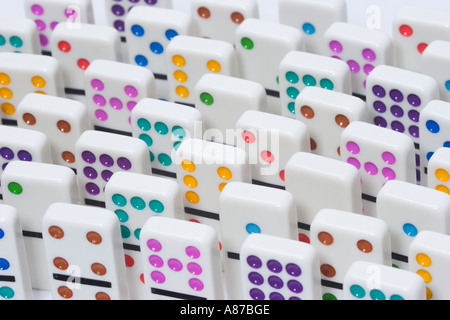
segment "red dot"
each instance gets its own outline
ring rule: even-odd
[[[199,223],[201,222],[195,219],[189,219],[190,222]]]
[[[79,59],[77,62],[78,67],[83,70],[85,70],[89,67],[89,63],[90,64],[88,60],[84,59]]]
[[[244,131],[242,134],[242,139],[247,143],[253,143],[257,140],[256,139],[254,134],[248,131]]]
[[[144,284],[145,284],[144,275],[145,274],[141,274],[140,277],[140,281]]]
[[[408,25],[401,25],[399,29],[400,34],[406,37],[410,37],[413,33],[413,29]]]
[[[417,47],[418,50],[421,55],[427,47],[429,45],[425,43],[420,43]]]
[[[282,181],[285,181],[285,170],[281,170],[279,173],[279,175]]]
[[[298,235],[298,240],[301,242],[308,243],[309,245],[310,241],[310,240],[308,236],[304,234],[300,233]]]
[[[71,47],[69,43],[65,41],[60,41],[58,44],[58,46],[59,50],[66,53],[70,51],[71,49]]]
[[[132,267],[134,264],[134,259],[130,256],[126,254],[125,255],[125,261],[126,267]]]
[[[261,156],[262,160],[266,162],[267,163],[272,163],[274,161],[274,157],[272,153],[269,151],[265,150],[261,152]]]

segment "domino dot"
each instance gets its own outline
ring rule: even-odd
[[[188,160],[183,160],[181,164],[183,169],[186,171],[191,173],[195,171],[196,169],[195,165],[192,161]]]
[[[435,171],[435,175],[438,180],[442,182],[448,182],[450,178],[450,176],[448,172],[444,169],[438,169]]]
[[[253,223],[250,223],[246,225],[246,230],[248,234],[259,233],[261,233],[261,230],[259,226]]]
[[[42,6],[35,4],[31,6],[31,12],[35,15],[40,16],[44,14],[44,10]]]
[[[284,284],[284,283],[281,278],[280,278],[276,276],[270,276],[268,279],[268,283],[271,287],[275,289],[279,289],[283,288]]]
[[[327,277],[331,278],[335,276],[336,275],[336,271],[335,268],[328,264],[322,264],[320,267],[321,274]]]
[[[145,33],[145,31],[143,27],[139,25],[134,25],[131,27],[131,31],[134,36],[138,37],[142,37]]]
[[[158,252],[161,251],[162,247],[161,243],[158,240],[154,239],[149,239],[147,242],[147,246],[150,250],[154,252]]]
[[[145,201],[141,198],[136,196],[137,197],[133,197],[130,199],[130,203],[134,209],[135,208],[137,210],[143,210],[146,206],[146,205]]]
[[[298,89],[294,87],[291,87],[287,88],[286,92],[289,98],[293,99],[295,100],[299,94],[300,93]]]
[[[197,11],[197,12],[199,16],[200,17],[204,19],[209,19],[211,15],[211,13],[209,9],[205,7],[200,7]]]
[[[395,164],[396,160],[395,156],[392,153],[388,152],[383,152],[382,154],[382,158],[385,163],[388,164]]]
[[[427,47],[429,45],[425,43],[420,43],[419,45],[418,43],[417,49],[420,54],[424,54],[423,53]]]
[[[306,118],[308,119],[312,119],[315,115],[314,111],[311,107],[307,106],[302,106],[300,109],[301,114]]]
[[[230,17],[232,22],[239,25],[240,24],[245,20],[245,18],[243,14],[239,12],[233,12]]]
[[[187,264],[187,268],[188,272],[192,274],[193,275],[200,275],[202,272],[203,271],[200,265],[194,262],[191,262]]]
[[[158,271],[153,271],[150,276],[153,281],[157,283],[163,283],[165,282],[165,278],[164,274]]]
[[[70,52],[71,48],[71,46],[68,42],[64,41],[60,41],[58,44],[58,49],[63,52],[66,53]]]
[[[119,159],[118,157],[117,163],[120,169],[121,168],[123,170],[130,170],[132,166],[131,161],[128,159],[124,157],[120,157]]]
[[[164,206],[160,201],[156,200],[152,200],[149,202],[149,206],[152,211],[156,213],[162,213],[164,210]]]
[[[331,50],[332,51],[337,54],[342,53],[343,49],[343,47],[341,43],[337,41],[334,40],[329,43],[329,47]]]
[[[232,173],[228,168],[224,167],[220,167],[217,169],[217,173],[219,177],[225,180],[230,180],[232,177]]]
[[[4,103],[3,105],[2,103],[1,109],[4,114],[9,115],[13,115],[15,112],[15,108],[12,104],[8,103]]]
[[[3,239],[5,235],[5,233],[0,227],[0,239]]]
[[[319,232],[317,237],[318,237],[319,242],[324,245],[328,246],[332,244],[333,244],[334,240],[332,236],[332,235],[327,232],[322,232],[324,231],[320,232]]]
[[[3,258],[0,258],[0,270],[8,270],[10,268],[10,264],[9,261]]]
[[[188,283],[191,288],[196,291],[200,291],[204,289],[204,285],[202,281],[198,279],[194,278],[190,279],[189,279]]]
[[[190,175],[186,175],[183,179],[184,184],[190,188],[196,188],[198,185],[197,179]]]
[[[193,204],[197,204],[200,200],[199,195],[192,191],[187,191],[185,195],[187,201]]]
[[[313,24],[309,23],[304,23],[302,26],[302,30],[303,30],[305,34],[310,35],[311,35],[315,34],[316,30]]]
[[[251,272],[248,274],[248,278],[251,283],[255,285],[262,285],[264,282],[264,277],[260,274],[256,272]]]
[[[151,129],[151,125],[149,121],[147,119],[141,118],[137,120],[137,124],[139,128],[140,129],[144,131],[149,131]]]
[[[152,42],[150,45],[150,51],[154,53],[155,54],[162,54],[164,50],[163,46],[160,43],[156,42]]]
[[[165,34],[166,38],[170,41],[177,36],[178,36],[178,32],[172,29],[167,29],[169,30],[166,30]]]
[[[372,252],[373,248],[372,244],[369,241],[365,240],[359,240],[357,243],[357,247],[360,251],[364,253],[368,253]]]
[[[378,173],[378,169],[375,164],[374,164],[370,162],[366,162],[364,165],[364,170],[370,175],[377,175]]]
[[[335,121],[338,126],[342,128],[346,128],[349,124],[350,123],[349,119],[345,116],[341,114],[340,114],[335,117]]]
[[[123,16],[125,14],[125,10],[122,6],[118,5],[115,5],[111,7],[112,13],[116,16]]]
[[[93,263],[91,266],[91,271],[95,274],[101,276],[105,275],[107,273],[107,269],[106,268],[103,264],[99,263]]]
[[[148,65],[148,61],[147,58],[142,55],[137,55],[135,58],[135,63],[140,66],[144,67]]]
[[[413,30],[410,26],[405,24],[400,26],[399,29],[400,34],[405,37],[408,37],[412,36],[413,32]]]
[[[431,266],[431,258],[427,255],[423,253],[420,253],[416,255],[416,261],[419,265],[423,267],[427,267]]]
[[[77,63],[78,67],[83,70],[86,70],[90,64],[91,63],[87,60],[82,58],[77,61]]]
[[[188,257],[192,259],[196,259],[200,258],[201,252],[200,254],[200,250],[197,247],[193,246],[188,246],[187,248],[186,246],[185,252]]]
[[[364,298],[366,294],[364,289],[361,286],[357,285],[352,285],[349,289],[351,294],[355,297],[360,299]]]
[[[222,192],[224,188],[227,184],[225,183],[221,183],[219,186],[219,191]]]
[[[21,38],[16,36],[12,36],[9,41],[10,41],[10,43],[13,47],[17,48],[21,48],[23,46],[23,42]]]
[[[101,154],[99,158],[101,164],[106,167],[112,167],[114,165],[114,161],[112,157],[106,154]]]
[[[5,299],[12,299],[14,296],[14,290],[12,288],[5,286],[1,287],[0,288],[0,296]]]
[[[119,207],[123,207],[127,204],[127,200],[123,195],[119,194],[115,194],[112,196],[112,200],[115,205]]]
[[[335,89],[334,88],[334,85],[332,81],[328,79],[325,78],[320,80],[320,87],[324,89],[331,90]]]
[[[111,300],[110,296],[107,293],[103,292],[98,292],[97,294],[96,292],[95,299],[98,300]]]
[[[285,77],[287,81],[293,84],[297,83],[299,80],[299,76],[294,72],[290,71],[286,73]]]
[[[439,185],[435,187],[436,190],[446,193],[450,195],[450,189],[447,187],[443,185]]]
[[[200,99],[202,103],[209,106],[213,104],[214,103],[214,99],[212,95],[206,92],[204,92],[200,94]]]
[[[297,265],[293,263],[288,263],[285,268],[287,273],[291,276],[296,277],[300,276],[302,272],[300,267]]]
[[[250,295],[253,300],[263,300],[265,299],[265,295],[260,289],[254,288],[249,291],[249,293]]]
[[[175,137],[179,139],[184,139],[185,135],[186,137],[186,132],[182,127],[178,126],[174,126],[172,129],[172,132]]]
[[[167,263],[169,268],[173,271],[178,272],[182,270],[183,268],[183,264],[178,259],[172,258],[170,259],[169,259]]]
[[[68,299],[72,298],[73,294],[72,290],[65,286],[59,286],[57,290],[58,294],[63,298]]]
[[[10,76],[4,73],[0,73],[0,85],[9,85],[11,81]]]
[[[211,60],[207,62],[207,67],[210,71],[215,73],[220,72],[221,68],[221,67],[220,63],[214,60]]]
[[[408,223],[405,223],[402,228],[405,234],[411,237],[415,237],[418,233],[418,231],[416,227],[412,224]]]
[[[434,133],[438,133],[440,131],[440,127],[439,125],[436,121],[432,120],[427,120],[426,123],[426,127],[429,132]]]
[[[372,289],[369,294],[372,300],[384,300],[386,299],[385,294],[381,291],[377,289]]]
[[[249,38],[245,37],[241,39],[241,44],[244,49],[248,50],[252,50],[254,47],[254,42]]]
[[[106,99],[101,95],[96,94],[96,95],[93,96],[93,101],[97,106],[102,107],[106,105]]]
[[[275,157],[274,156],[270,151],[264,150],[263,150],[260,155],[263,161],[267,163],[271,163],[273,162]]]
[[[360,72],[360,65],[354,60],[351,60],[347,61],[347,63],[350,69],[351,73],[354,73],[355,74]]]
[[[101,243],[102,241],[102,239],[101,235],[96,232],[92,231],[91,231],[86,234],[86,239],[91,243],[95,245],[97,245]]]
[[[186,87],[182,86],[178,86],[176,89],[176,93],[179,97],[183,98],[187,98],[189,95],[189,91]]]
[[[8,189],[12,194],[19,195],[23,192],[23,188],[19,183],[15,182],[10,182],[8,185]]]
[[[252,132],[248,131],[243,131],[242,135],[241,136],[244,141],[249,144],[251,144],[255,142],[256,141],[256,137],[255,136]]]
[[[309,75],[304,75],[306,76],[303,76],[302,80],[305,86],[316,86],[317,81],[316,80],[313,76]]]
[[[36,123],[36,119],[33,114],[29,113],[24,113],[22,116],[23,121],[28,125],[35,125]]]
[[[71,127],[70,123],[64,120],[59,120],[57,123],[57,128],[63,133],[69,133],[71,131]]]
[[[95,111],[95,116],[98,120],[103,122],[108,120],[108,115],[104,110],[100,110],[100,109]]]
[[[10,100],[13,96],[13,94],[11,90],[7,88],[0,88],[0,98],[2,98],[6,100]]]
[[[57,226],[53,225],[48,228],[48,232],[51,237],[58,240],[63,238],[64,237],[64,233],[63,229]]]
[[[428,271],[421,269],[417,271],[417,275],[418,274],[422,277],[425,282],[426,283],[427,283],[431,282],[432,278],[431,274]]]
[[[94,180],[98,177],[98,173],[97,172],[94,168],[88,166],[83,169],[83,171],[84,175],[88,178]]]
[[[281,272],[283,268],[281,264],[281,263],[276,260],[272,259],[271,259],[267,261],[266,265],[269,270],[274,273],[279,273]]]
[[[186,63],[185,59],[181,56],[180,55],[176,55],[172,57],[172,61],[175,66],[180,67],[184,67]]]
[[[2,35],[0,35],[0,46],[4,46],[6,44],[6,40],[4,36]]]
[[[178,70],[174,72],[174,76],[175,80],[182,83],[186,82],[188,78],[185,72],[181,71],[182,70]]]
[[[157,133],[161,134],[162,135],[166,135],[168,132],[169,131],[167,125],[166,125],[162,122],[156,122],[154,126]]]
[[[355,155],[360,153],[360,148],[358,144],[354,142],[350,141],[346,143],[346,147],[349,153],[350,152],[351,154],[355,154]]]
[[[19,160],[24,161],[32,161],[32,157],[30,153],[28,151],[24,150],[19,150],[21,151],[18,151],[17,155],[19,159]]]
[[[121,223],[124,223],[128,221],[129,220],[129,216],[128,215],[124,210],[118,209],[114,211],[118,218]]]
[[[149,260],[150,265],[154,266],[152,267],[161,268],[164,264],[164,262],[161,257],[160,257],[156,255],[151,255],[148,260]]]
[[[105,86],[104,87],[104,83],[100,80],[98,79],[95,79],[91,80],[91,87],[96,91],[103,91]]]
[[[262,262],[257,256],[251,255],[249,256],[248,256],[246,260],[248,265],[252,268],[254,269],[258,269],[262,267]]]

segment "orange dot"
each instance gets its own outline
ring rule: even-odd
[[[323,232],[319,232],[318,236],[317,236],[320,243],[324,244],[322,245],[327,245],[327,246],[331,245],[334,241],[334,240],[331,234],[327,232],[321,231]]]
[[[3,87],[4,88],[0,88],[0,98],[7,100],[9,100],[13,97],[13,93],[10,89]]]
[[[221,64],[218,62],[214,60],[211,60],[207,62],[207,67],[210,71],[215,73],[220,72],[221,68]]]
[[[450,195],[450,189],[447,187],[443,185],[438,185],[434,188],[437,190],[445,193]]]
[[[431,290],[427,287],[426,288],[426,299],[429,300],[433,297],[433,294]]]
[[[317,149],[317,144],[314,139],[310,138],[310,147],[311,151],[313,151]]]
[[[227,184],[228,183],[221,183],[219,186],[219,191],[222,192],[224,188]]]
[[[175,66],[180,67],[184,67],[186,63],[186,61],[183,57],[179,55],[176,55],[172,57],[172,61]]]
[[[431,258],[427,255],[423,253],[420,253],[416,255],[416,260],[418,264],[424,267],[429,267],[431,264]]]
[[[95,299],[98,300],[111,300],[110,296],[107,293],[103,292],[98,292],[97,294],[96,292]]]
[[[1,107],[2,112],[7,115],[11,115],[15,114],[16,110],[14,106],[12,104],[8,103],[3,103]]]
[[[48,228],[48,231],[51,237],[53,237],[55,239],[62,239],[64,237],[64,233],[63,229],[57,226],[53,225]]]
[[[105,275],[107,271],[105,266],[103,264],[97,263],[93,263],[91,266],[91,271],[95,274],[101,276]]]
[[[307,106],[302,106],[300,109],[301,114],[306,118],[308,119],[312,119],[315,115],[314,111],[311,107]]]
[[[63,298],[68,299],[72,298],[73,294],[72,290],[65,286],[62,286],[57,289],[58,294]]]
[[[74,163],[75,161],[75,157],[73,153],[68,151],[63,151],[65,152],[62,152],[61,156],[63,160],[67,163]]]
[[[373,248],[372,244],[369,241],[365,240],[359,240],[357,243],[357,248],[364,253],[368,253],[372,252]]]
[[[23,121],[28,125],[35,125],[36,123],[36,119],[33,114],[29,113],[24,113],[22,116]]]
[[[92,231],[86,234],[86,237],[89,242],[95,245],[97,245],[101,243],[102,242],[102,238],[101,235],[96,232]]]
[[[186,175],[183,179],[184,184],[190,188],[196,188],[198,185],[197,179],[190,175]]]
[[[199,198],[198,194],[192,191],[187,191],[185,195],[187,201],[193,204],[194,204],[198,203],[200,199]]]
[[[57,257],[53,259],[53,263],[55,267],[61,270],[65,270],[69,267],[69,263],[63,258],[59,257]]]
[[[174,79],[178,82],[182,82],[180,83],[186,82],[188,78],[185,72],[181,71],[182,70],[178,70],[174,72]]]
[[[9,85],[11,81],[11,80],[8,74],[4,73],[0,73],[0,85]]]
[[[189,91],[186,87],[182,86],[178,86],[175,90],[176,94],[180,97],[182,98],[186,98],[189,97]]]
[[[188,160],[183,160],[181,164],[182,168],[186,171],[191,173],[195,171],[196,169],[195,165],[192,161]]]
[[[217,171],[217,173],[219,176],[221,178],[225,180],[230,180],[232,177],[232,173],[228,168],[224,167],[219,167]]]
[[[444,169],[438,169],[435,171],[435,175],[438,180],[444,182],[446,182],[450,180],[450,174]]]
[[[32,85],[37,88],[44,88],[46,86],[46,82],[45,79],[39,76],[33,76],[31,80]]]

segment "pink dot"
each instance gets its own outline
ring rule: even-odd
[[[40,34],[39,37],[41,46],[45,47],[46,46],[49,44],[49,40],[48,37],[43,34]]]
[[[93,99],[94,102],[97,106],[102,107],[106,105],[106,99],[101,95],[95,95],[94,94]]]
[[[94,90],[99,91],[103,91],[104,89],[104,84],[101,80],[97,79],[93,79],[91,82],[91,86]]]
[[[162,267],[164,263],[161,257],[160,257],[156,255],[151,255],[149,258],[149,263],[154,267],[158,268]]]
[[[117,98],[111,98],[109,102],[112,108],[116,110],[121,110],[123,108],[123,104],[121,100]]]
[[[363,50],[362,53],[363,58],[368,61],[371,62],[376,60],[376,53],[372,50],[367,48]]]
[[[347,63],[350,69],[351,73],[359,73],[360,69],[360,67],[358,63],[354,60],[351,60],[347,61]]]
[[[51,30],[54,30],[59,23],[60,22],[54,21],[56,22],[51,22],[50,26]]]
[[[263,161],[267,163],[272,163],[274,160],[274,156],[270,151],[264,150],[263,150],[260,155]]]
[[[374,164],[370,162],[366,162],[364,165],[364,168],[367,173],[371,175],[376,175],[378,173],[378,169],[375,164]]]
[[[374,67],[374,66],[370,64],[365,64],[367,65],[364,65],[363,69],[365,74],[368,75],[373,71]]]
[[[202,273],[202,269],[200,265],[194,262],[192,262],[187,264],[187,268],[190,274],[191,273],[193,275],[200,275]]]
[[[138,91],[135,87],[131,86],[126,86],[124,90],[125,94],[129,97],[134,98],[138,96]]]
[[[47,27],[46,23],[42,20],[38,19],[36,20],[35,21],[36,26],[38,30],[39,31],[44,31]]]
[[[149,239],[147,242],[147,246],[150,250],[154,252],[158,252],[162,249],[162,245],[161,244],[158,240],[154,239]]]
[[[172,258],[168,260],[168,263],[167,263],[170,269],[177,272],[181,271],[183,268],[182,262],[177,259],[173,258]]]
[[[390,168],[383,168],[382,171],[383,176],[388,180],[394,180],[396,179],[396,175],[394,171]]]
[[[243,132],[241,136],[242,138],[245,142],[250,144],[255,142],[256,140],[256,139],[255,135],[251,132],[247,131],[243,131]]]
[[[158,271],[153,271],[151,274],[151,278],[154,282],[159,283],[164,283],[166,279],[165,278],[164,274]]]
[[[189,281],[189,285],[192,289],[196,291],[200,291],[203,290],[204,286],[203,282],[200,280],[195,278],[191,278]]]
[[[192,246],[188,246],[185,250],[187,256],[193,259],[198,259],[200,256],[200,252],[196,247]]]
[[[107,113],[103,110],[101,109],[99,109],[95,111],[95,116],[98,120],[103,122],[106,121],[107,121],[108,117]]]
[[[389,165],[395,164],[396,160],[395,156],[391,153],[389,152],[385,152],[382,155],[382,157],[383,161],[387,164],[391,164]]]
[[[343,51],[343,47],[341,43],[337,41],[331,41],[329,44],[330,49],[335,53],[339,54],[340,53]]]
[[[359,154],[360,150],[359,145],[357,143],[350,141],[346,143],[346,146],[347,150],[352,154]]]
[[[359,170],[361,166],[360,162],[355,158],[353,157],[351,157],[347,159],[347,163],[348,163],[354,166]]]
[[[44,13],[44,9],[39,5],[36,4],[31,6],[31,10],[34,15],[38,15],[39,16],[43,14]]]
[[[138,103],[134,101],[130,101],[128,102],[127,103],[127,109],[130,111],[132,111],[135,107],[137,104]]]

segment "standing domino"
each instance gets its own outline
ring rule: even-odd
[[[40,47],[38,31],[33,20],[26,18],[2,16],[0,23],[0,52],[13,52],[33,54],[38,54],[41,52]]]
[[[434,153],[430,159],[428,163],[428,179],[427,186],[431,188],[435,189],[450,195],[450,148],[444,147],[439,147]]]
[[[56,202],[49,206],[42,219],[43,236],[46,252],[46,262],[48,266],[48,276],[51,281],[51,292],[53,299],[64,300],[124,300],[129,299],[129,294],[124,259],[124,254],[120,234],[119,221],[113,212],[105,209],[65,203]]]
[[[431,42],[423,52],[422,57],[422,67],[420,71],[425,74],[430,76],[436,80],[438,85],[440,99],[446,102],[450,102],[450,73],[447,71],[450,65],[450,59],[446,53],[450,50],[450,41],[435,40]]]

